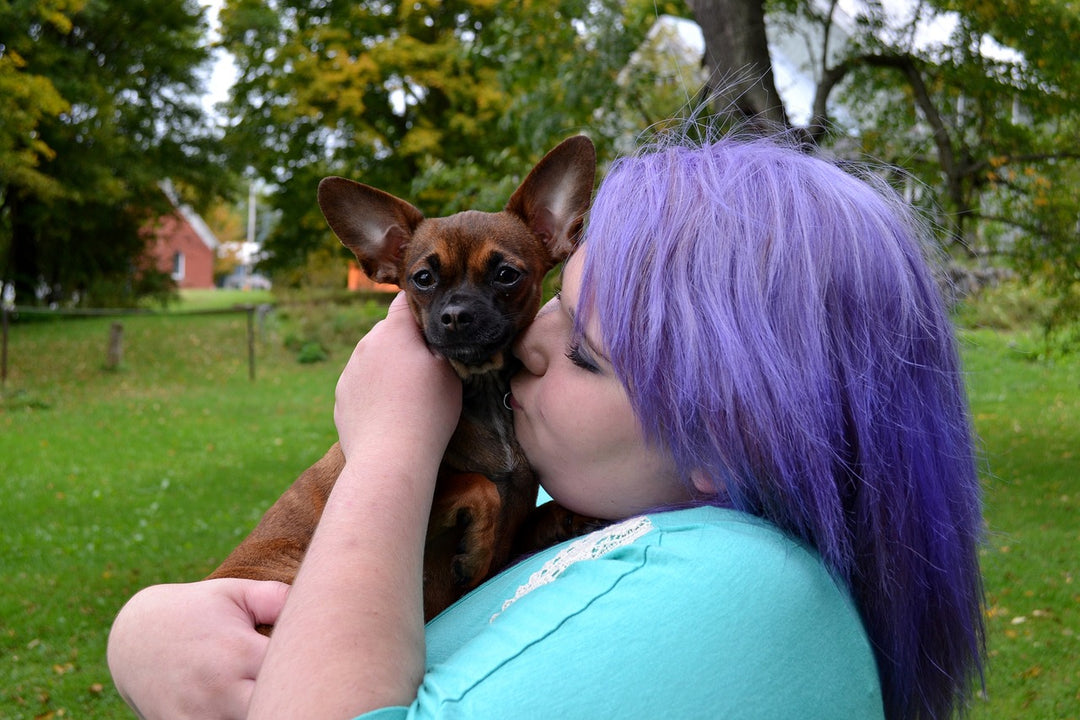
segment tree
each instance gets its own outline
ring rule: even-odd
[[[30,188],[42,196],[60,192],[54,180],[39,170],[40,162],[53,158],[55,153],[37,134],[38,125],[46,118],[55,118],[69,110],[70,106],[59,93],[48,77],[27,70],[27,61],[16,48],[6,43],[0,44],[0,115],[6,119],[0,130],[0,177],[11,183]],[[61,32],[70,32],[71,23],[68,13],[81,7],[81,1],[70,4],[63,2],[7,9],[8,19],[25,26],[36,24],[39,29],[48,23]]]
[[[789,122],[783,102],[775,86],[766,33],[765,0],[687,0],[706,40],[704,62],[709,71],[708,91],[717,107],[737,115],[740,121],[757,122],[763,120],[775,127],[788,126]]]
[[[204,198],[223,190],[225,180],[210,124],[197,102],[202,87],[198,71],[209,55],[202,38],[206,29],[202,11],[194,0],[167,0],[151,5],[135,0],[26,0],[0,5],[0,26],[13,29],[0,49],[0,83],[19,90],[1,101],[17,122],[4,125],[0,147],[0,277],[14,284],[19,303],[28,303],[44,292],[48,301],[133,302],[139,290],[138,260],[147,243],[140,230],[148,220],[169,207],[158,183],[171,176],[176,185]]]
[[[907,15],[891,14],[883,2],[856,3],[853,16],[845,16],[836,0],[693,0],[691,4],[705,34],[706,56],[715,78],[742,71],[761,83],[734,87],[743,116],[763,117],[784,127],[791,124],[767,72],[771,61],[761,44],[761,28],[767,18],[774,38],[806,37],[807,70],[817,80],[812,117],[800,134],[811,142],[835,146],[843,153],[867,155],[904,169],[916,180],[914,198],[925,203],[943,229],[943,244],[962,260],[1004,255],[1022,271],[1048,278],[1063,298],[1075,295],[1080,278],[1077,221],[1080,216],[1075,139],[1080,128],[1080,72],[1071,52],[1080,42],[1080,17],[1074,0],[1011,0],[999,4],[968,0],[924,0],[910,4]]]
[[[342,174],[408,199],[429,214],[442,214],[466,207],[493,210],[502,204],[533,162],[567,135],[592,129],[594,109],[614,103],[615,76],[650,24],[653,2],[605,0],[535,0],[514,5],[513,12],[490,0],[448,0],[444,2],[265,0],[228,0],[222,14],[224,47],[236,55],[240,77],[231,94],[232,125],[226,139],[233,154],[251,164],[249,171],[276,183],[274,202],[283,219],[267,242],[272,269],[297,266],[316,245],[336,245],[314,203],[316,183],[325,175]]]

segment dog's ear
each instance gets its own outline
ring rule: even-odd
[[[584,136],[574,136],[564,141],[545,156],[532,170],[508,201],[505,209],[519,216],[534,233],[542,238],[553,258],[553,264],[564,259],[572,250],[582,226],[584,216],[590,204],[596,168],[596,154],[592,141]]]
[[[326,220],[341,242],[353,252],[368,277],[377,282],[399,284],[401,267],[404,251],[418,225],[424,218],[423,214],[410,203],[370,186],[340,177],[329,177],[322,180],[318,187],[318,202]]]

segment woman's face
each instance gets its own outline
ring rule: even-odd
[[[516,436],[545,490],[561,505],[580,514],[617,520],[654,507],[688,501],[691,494],[678,478],[672,458],[647,443],[624,388],[615,375],[594,322],[589,323],[584,337],[575,337],[573,318],[579,295],[584,248],[567,260],[560,296],[547,303],[515,345],[514,352],[525,367],[511,381]]]

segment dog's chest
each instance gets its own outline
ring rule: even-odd
[[[444,464],[458,471],[480,473],[498,482],[517,471],[527,463],[516,441],[511,411],[506,408],[502,400],[507,386],[498,372],[472,378],[466,384],[461,418],[444,457]]]

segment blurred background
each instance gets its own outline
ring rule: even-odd
[[[350,347],[384,312],[390,288],[371,286],[328,229],[315,202],[316,183],[327,174],[350,177],[407,199],[428,215],[500,207],[538,158],[568,135],[585,132],[599,147],[600,172],[643,138],[693,116],[722,128],[787,132],[799,142],[842,162],[870,162],[935,224],[937,246],[931,249],[960,330],[976,427],[984,448],[987,532],[983,561],[987,579],[990,658],[986,691],[971,704],[975,718],[1080,718],[1080,522],[1080,320],[1080,62],[1080,5],[1074,0],[450,0],[155,0],[13,0],[0,4],[0,307],[4,321],[0,396],[0,718],[128,717],[103,664],[108,625],[125,598],[147,583],[198,579],[217,564],[289,482],[333,441],[333,387]]]

